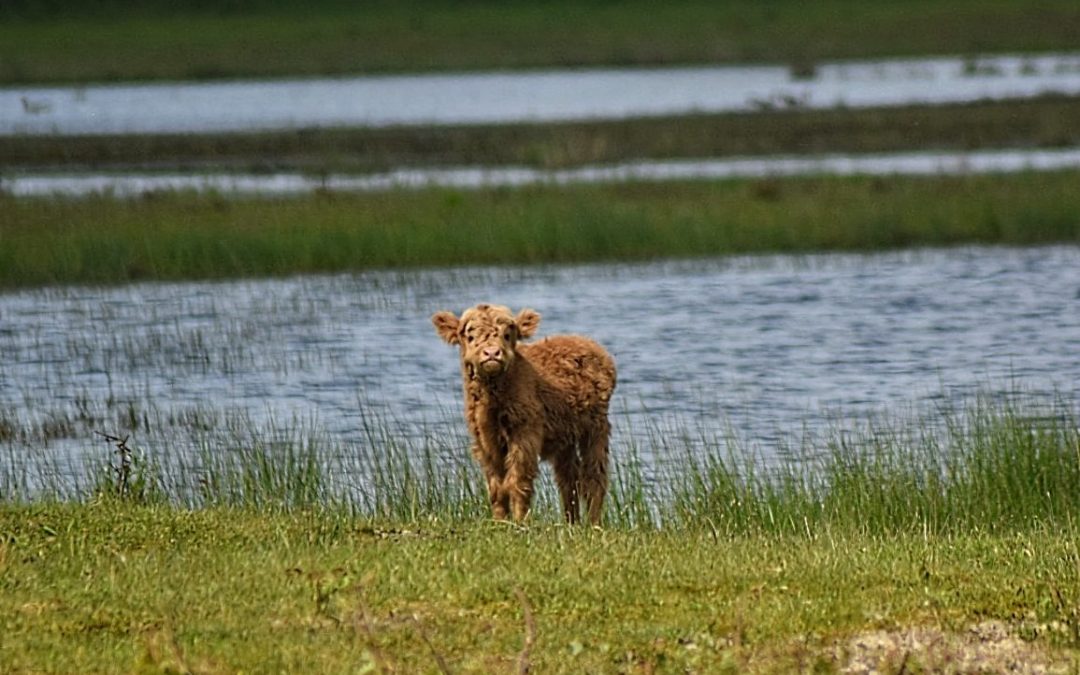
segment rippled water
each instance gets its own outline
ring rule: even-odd
[[[1049,93],[1080,95],[1080,54],[1051,54],[1036,56],[997,56],[820,64],[809,77],[798,76],[784,66],[751,66],[650,69],[599,69],[502,73],[479,73],[268,81],[14,88],[0,90],[0,134],[106,134],[241,131],[314,127],[497,123],[609,118],[785,108],[867,107],[1031,97]]]
[[[914,152],[804,157],[791,156],[700,160],[647,161],[549,171],[520,167],[476,167],[399,169],[391,172],[359,176],[332,175],[320,177],[298,174],[247,175],[241,174],[154,174],[150,173],[110,174],[17,174],[0,178],[0,191],[17,196],[28,196],[108,194],[124,197],[171,190],[209,191],[239,195],[285,195],[327,190],[363,192],[440,187],[465,189],[543,184],[556,185],[640,180],[663,181],[813,175],[946,175],[1058,170],[1080,167],[1080,148],[1050,150],[1016,150],[957,153]]]
[[[0,462],[30,461],[43,444],[74,453],[101,451],[92,430],[151,413],[177,424],[238,410],[256,420],[309,419],[346,447],[363,442],[368,419],[380,419],[400,435],[449,433],[465,454],[456,351],[440,342],[429,323],[430,313],[487,300],[538,309],[543,315],[540,334],[583,331],[607,346],[618,361],[620,380],[615,401],[615,453],[640,444],[645,430],[676,426],[715,439],[732,432],[768,458],[799,442],[799,435],[865,416],[931,410],[940,402],[1018,388],[1037,395],[1080,395],[1080,249],[1073,247],[969,248],[862,255],[764,256],[664,263],[386,273],[218,283],[144,284],[112,288],[58,288],[0,294],[0,407],[9,423],[53,429],[53,435],[21,445],[12,441]],[[174,428],[158,422],[135,432],[138,444],[152,455],[158,445],[180,443]],[[664,462],[645,444],[641,449],[647,462]]]

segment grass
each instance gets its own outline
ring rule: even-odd
[[[1075,530],[997,536],[978,533],[931,539],[907,534],[894,536],[753,537],[718,541],[706,533],[575,531],[551,524],[522,530],[482,523],[453,527],[438,523],[407,529],[381,528],[315,513],[280,515],[222,509],[192,512],[100,502],[87,505],[46,505],[0,509],[5,637],[0,655],[11,672],[163,671],[172,672],[519,672],[523,661],[534,672],[754,672],[831,671],[846,663],[854,636],[873,630],[899,632],[906,626],[940,626],[946,634],[963,634],[970,624],[1001,618],[1027,640],[987,669],[998,672],[1011,659],[1031,664],[1075,664],[1078,580]],[[933,669],[928,655],[881,653],[885,666]]]
[[[666,490],[643,485],[630,449],[616,449],[617,477],[606,529],[566,528],[552,508],[541,508],[527,528],[493,523],[476,510],[483,498],[450,490],[441,503],[409,511],[410,491],[399,483],[387,494],[402,507],[385,512],[324,500],[260,501],[259,493],[279,494],[274,481],[257,481],[241,500],[183,506],[165,491],[150,495],[118,491],[112,478],[99,483],[96,495],[65,501],[9,499],[0,504],[0,613],[6,619],[0,658],[14,672],[165,670],[176,672],[292,671],[463,672],[594,672],[598,671],[833,672],[857,659],[893,672],[946,669],[966,659],[993,673],[1013,662],[1075,668],[1080,638],[1080,558],[1077,535],[1080,440],[1075,413],[1064,401],[1049,410],[1023,400],[979,403],[965,411],[887,430],[873,424],[806,451],[808,463],[755,472],[731,469],[731,456],[715,452],[680,470],[663,473]],[[372,459],[397,477],[427,461],[407,448],[391,448]],[[284,483],[311,481],[312,473],[268,464]],[[679,439],[658,437],[657,455],[679,453]],[[626,518],[631,512],[661,514],[660,521]]]
[[[443,190],[401,191],[373,194],[324,194],[284,199],[227,199],[213,195],[161,193],[131,200],[102,196],[83,199],[0,199],[0,288],[68,283],[115,283],[138,279],[196,279],[403,267],[540,263],[591,260],[634,260],[768,251],[861,250],[969,243],[1029,244],[1080,240],[1080,196],[1075,189],[1077,172],[1054,173],[945,177],[820,178],[650,184],[642,183],[464,191]]]
[[[258,133],[49,137],[29,136],[0,136],[0,153],[8,167],[84,169],[220,169],[262,171],[302,170],[313,173],[387,170],[406,166],[523,165],[548,169],[646,159],[841,152],[871,153],[916,149],[949,150],[1014,147],[1065,147],[1080,144],[1080,130],[1073,122],[1080,117],[1080,98],[1050,96],[1032,100],[862,110],[774,111],[749,114],[698,115],[591,122],[370,129],[313,129]]]
[[[944,53],[1019,52],[1075,49],[1075,27],[1080,11],[1070,0],[953,0],[946,3],[918,0],[903,2],[833,0],[808,4],[787,0],[766,3],[685,1],[658,5],[637,0],[619,3],[549,0],[544,3],[430,0],[353,3],[325,0],[299,7],[276,1],[217,3],[140,3],[139,10],[119,2],[78,3],[20,0],[0,8],[0,83],[291,76],[373,72],[616,65],[653,65],[745,61],[788,62],[811,72],[817,60]]]
[[[946,408],[911,419],[869,419],[804,439],[767,464],[758,459],[758,450],[729,435],[698,438],[678,424],[659,426],[615,448],[614,480],[605,524],[619,530],[706,530],[714,536],[816,536],[836,531],[876,536],[899,533],[947,536],[979,531],[998,535],[1072,524],[1080,513],[1080,429],[1074,405],[1062,400],[1050,403],[1017,393],[977,399],[965,408]],[[96,450],[82,466],[68,466],[66,482],[30,481],[21,473],[51,471],[51,464],[13,455],[0,474],[1,502],[18,503],[43,499],[80,502],[99,496],[144,505],[168,505],[185,509],[230,508],[289,513],[315,509],[375,523],[473,522],[488,511],[479,475],[465,450],[467,442],[454,433],[430,431],[421,436],[404,436],[394,421],[368,415],[363,419],[364,441],[342,445],[310,422],[255,421],[247,415],[228,415],[175,422],[169,438],[153,437],[144,448],[126,433],[93,433]],[[533,519],[540,524],[561,520],[552,483],[544,478]],[[28,428],[4,440],[12,452],[48,442],[41,429]],[[69,454],[70,446],[59,446],[41,456]],[[178,441],[185,436],[204,439],[193,446]]]

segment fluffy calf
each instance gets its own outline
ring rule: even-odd
[[[607,412],[616,381],[614,359],[596,342],[577,335],[552,336],[531,344],[520,342],[536,333],[541,315],[527,308],[514,315],[506,307],[481,304],[467,310],[459,317],[447,311],[432,315],[434,327],[445,342],[460,347],[467,424],[473,439],[472,453],[485,474],[494,517],[503,520],[508,514],[520,522],[528,514],[541,458],[552,463],[566,520],[572,524],[579,518],[579,495],[583,497],[591,523],[598,524],[607,487],[609,424]]]

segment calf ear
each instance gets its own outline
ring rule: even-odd
[[[522,309],[518,314],[515,320],[518,329],[518,333],[521,338],[528,338],[532,336],[538,328],[540,321],[540,314],[531,309]]]
[[[432,315],[431,319],[439,336],[447,343],[451,345],[456,345],[460,344],[460,339],[457,332],[459,327],[459,318],[451,312],[441,311]]]

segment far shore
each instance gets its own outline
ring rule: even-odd
[[[912,150],[955,151],[1014,148],[1060,148],[1080,145],[1080,97],[1048,96],[1030,100],[986,101],[967,104],[850,110],[789,110],[566,123],[291,130],[280,132],[98,136],[0,136],[0,171],[35,170],[93,171],[153,170],[338,173],[371,173],[407,167],[486,166],[518,166],[553,169],[641,160],[716,158],[743,156],[894,152]]]

